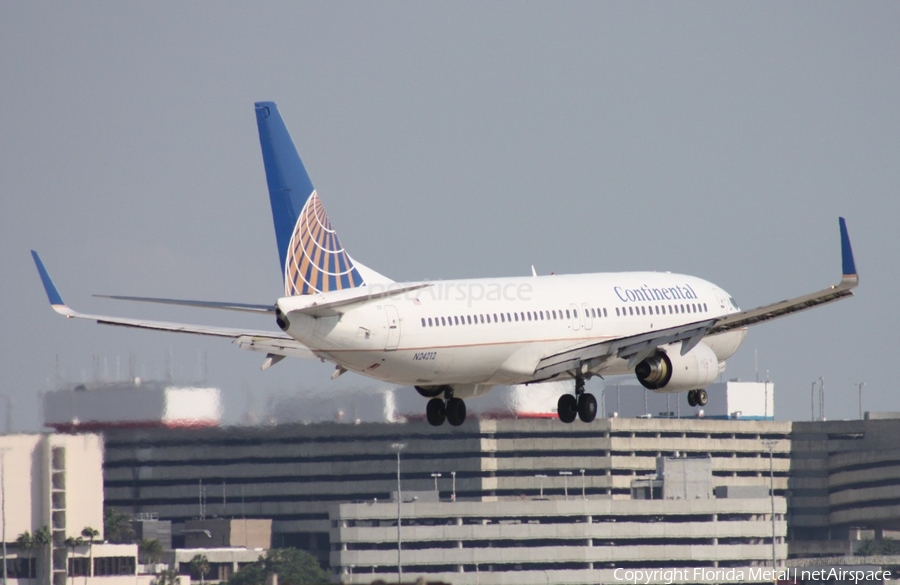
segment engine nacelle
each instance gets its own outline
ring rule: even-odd
[[[703,388],[712,383],[720,372],[720,364],[717,357],[710,347],[701,342],[683,357],[679,352],[680,344],[671,345],[668,353],[662,350],[639,363],[635,368],[635,373],[638,380],[645,388],[660,392],[679,392]]]

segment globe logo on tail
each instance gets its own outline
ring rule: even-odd
[[[314,190],[300,213],[289,244],[285,266],[285,296],[304,295],[358,287],[363,285],[364,281],[341,244],[337,235],[332,228],[320,199]]]

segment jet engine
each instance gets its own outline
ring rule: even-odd
[[[680,344],[669,346],[668,351],[661,350],[652,356],[641,361],[635,368],[635,373],[638,380],[645,388],[660,392],[679,392],[703,388],[712,383],[720,372],[720,364],[717,357],[710,347],[701,342],[683,357],[680,352]]]

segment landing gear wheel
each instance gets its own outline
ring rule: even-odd
[[[439,398],[433,398],[427,403],[426,412],[426,416],[429,423],[433,426],[441,426],[447,417],[447,408],[443,400]]]
[[[578,414],[578,403],[574,395],[568,394],[563,394],[558,401],[558,416],[561,421],[568,424],[573,422]]]
[[[455,426],[459,426],[464,423],[466,416],[466,406],[464,401],[459,398],[451,398],[447,400],[446,407],[446,418],[450,425]]]
[[[693,407],[697,406],[697,390],[690,390],[687,394],[687,399],[689,406]]]
[[[597,412],[597,401],[593,394],[583,392],[577,400],[577,404],[578,416],[582,422],[589,423],[595,420]]]
[[[708,397],[707,392],[703,388],[696,391],[698,405],[703,406],[707,405]]]

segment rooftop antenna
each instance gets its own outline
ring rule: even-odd
[[[129,352],[129,380],[134,381],[136,373],[135,372],[135,358],[133,352]]]
[[[166,381],[170,384],[172,381],[172,375],[171,352],[171,346],[168,346],[166,353]]]
[[[815,404],[814,399],[816,383],[814,380],[811,384],[811,420],[816,421],[815,412]]]
[[[759,380],[758,354],[758,350],[754,349],[754,358],[755,376],[755,380],[758,384]]]
[[[859,417],[862,421],[863,417],[862,394],[863,387],[865,386],[865,382],[861,382],[857,384],[859,396]]]
[[[826,420],[825,411],[825,389],[824,378],[820,376],[819,381],[819,412],[821,420]]]

